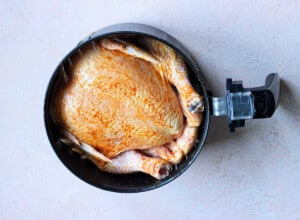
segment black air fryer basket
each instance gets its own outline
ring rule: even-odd
[[[211,116],[227,116],[230,131],[234,131],[236,127],[243,127],[245,124],[245,120],[271,117],[275,110],[279,102],[279,79],[278,74],[269,74],[266,79],[265,86],[254,88],[243,88],[241,81],[232,81],[232,79],[227,79],[226,86],[226,95],[223,97],[212,97],[210,92],[208,92],[202,75],[196,63],[188,52],[181,43],[168,34],[160,30],[147,25],[137,24],[118,24],[103,28],[93,33],[81,41],[73,50],[69,52],[56,68],[49,83],[45,98],[44,113],[45,124],[49,140],[56,154],[66,167],[78,177],[88,183],[105,190],[120,192],[141,192],[151,190],[167,184],[179,176],[192,164],[199,154],[205,142],[207,135]],[[82,51],[80,50],[89,44],[94,44],[96,40],[108,37],[126,37],[134,39],[134,37],[144,36],[156,39],[170,46],[182,56],[188,66],[189,78],[195,90],[204,97],[205,109],[203,113],[203,120],[198,132],[197,141],[192,149],[183,161],[174,168],[170,175],[160,181],[144,173],[122,174],[113,174],[100,171],[93,163],[71,150],[70,147],[59,141],[61,137],[59,130],[54,123],[51,116],[51,105],[55,97],[55,90],[58,85],[59,81],[69,62],[72,62],[72,58]]]

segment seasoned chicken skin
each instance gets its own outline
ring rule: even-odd
[[[158,179],[164,178],[171,170],[171,165],[179,163],[192,147],[196,138],[197,129],[201,122],[201,112],[204,108],[202,98],[197,94],[188,81],[187,70],[183,60],[175,51],[166,45],[156,40],[148,38],[142,38],[143,49],[118,38],[107,38],[99,41],[83,49],[79,57],[71,61],[71,68],[64,72],[65,82],[59,90],[54,107],[53,116],[55,120],[64,130],[63,142],[71,142],[77,151],[94,162],[101,170],[114,173],[129,173],[138,171],[147,173]]]

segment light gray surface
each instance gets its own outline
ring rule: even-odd
[[[300,2],[295,0],[285,1],[235,1],[223,0],[201,1],[125,1],[77,1],[13,1],[1,0],[0,5],[0,131],[1,135],[0,144],[1,149],[0,160],[0,219],[249,219],[299,219],[300,213],[300,109],[300,58]],[[238,129],[236,133],[228,133],[226,119],[213,119],[207,143],[195,163],[181,176],[170,184],[156,190],[139,194],[120,194],[103,191],[84,183],[68,171],[58,159],[51,148],[46,135],[43,122],[43,102],[47,84],[55,67],[67,52],[80,40],[93,31],[107,25],[122,22],[136,22],[152,25],[168,32],[182,42],[192,53],[202,70],[206,79],[216,95],[223,95],[226,77],[244,81],[245,88],[262,85],[266,75],[271,72],[279,72],[282,82],[281,104],[272,119],[246,122],[246,127]]]

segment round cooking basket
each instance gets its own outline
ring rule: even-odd
[[[56,154],[68,169],[78,177],[86,182],[102,189],[118,192],[141,192],[157,188],[166,184],[173,180],[183,173],[195,160],[203,147],[208,131],[210,115],[208,95],[199,69],[189,53],[182,44],[165,32],[149,26],[138,24],[118,24],[112,26],[106,27],[95,32],[80,42],[73,50],[69,52],[56,68],[50,81],[47,89],[44,107],[44,116],[45,124],[49,140]],[[198,133],[197,140],[192,149],[182,162],[174,167],[169,176],[161,180],[158,180],[144,173],[120,174],[113,174],[101,171],[90,161],[84,158],[75,152],[67,145],[60,141],[61,135],[59,129],[55,124],[51,115],[51,106],[54,102],[56,89],[62,76],[72,61],[72,58],[79,54],[83,48],[90,44],[93,45],[98,40],[102,38],[113,37],[124,37],[133,39],[142,36],[149,37],[160,41],[168,45],[178,52],[184,59],[188,68],[189,79],[195,90],[204,97],[205,109],[203,113],[203,120]]]
[[[271,117],[279,103],[280,85],[278,74],[269,74],[266,79],[265,86],[254,88],[244,88],[241,81],[232,81],[232,79],[227,79],[226,87],[227,85],[226,96],[222,97],[213,97],[209,96],[200,70],[188,51],[180,42],[168,34],[160,30],[147,25],[126,23],[109,26],[94,32],[90,35],[78,43],[78,45],[66,55],[64,59],[59,63],[51,78],[47,89],[44,106],[44,115],[45,125],[49,140],[56,154],[66,167],[79,178],[92,185],[102,189],[117,192],[125,192],[127,193],[148,191],[162,186],[170,182],[175,179],[191,166],[199,154],[205,142],[207,135],[210,122],[210,115],[218,116],[227,115],[230,131],[234,131],[236,127],[243,127],[247,119],[264,118]],[[143,173],[121,174],[114,174],[100,171],[91,161],[84,158],[79,154],[74,152],[69,146],[60,141],[62,136],[59,127],[55,124],[51,114],[51,110],[53,106],[56,91],[65,72],[76,56],[80,55],[84,47],[95,45],[96,41],[102,38],[115,37],[128,38],[132,40],[141,36],[146,37],[153,38],[166,44],[174,49],[184,60],[188,69],[188,76],[191,83],[195,90],[203,97],[205,108],[202,114],[203,119],[198,131],[197,139],[193,147],[183,160],[182,162],[175,166],[169,175],[161,181]]]

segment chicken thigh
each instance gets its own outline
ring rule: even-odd
[[[159,41],[149,38],[140,38],[140,44],[142,48],[119,38],[106,38],[93,43],[80,51],[80,56],[71,61],[69,70],[63,69],[64,82],[57,94],[53,110],[53,120],[62,127],[64,136],[61,140],[73,146],[75,150],[92,161],[103,171],[115,173],[145,172],[158,179],[166,177],[170,172],[173,164],[178,164],[191,149],[196,139],[198,127],[201,123],[201,113],[204,109],[202,98],[193,88],[188,79],[187,69],[183,60],[173,49]]]

